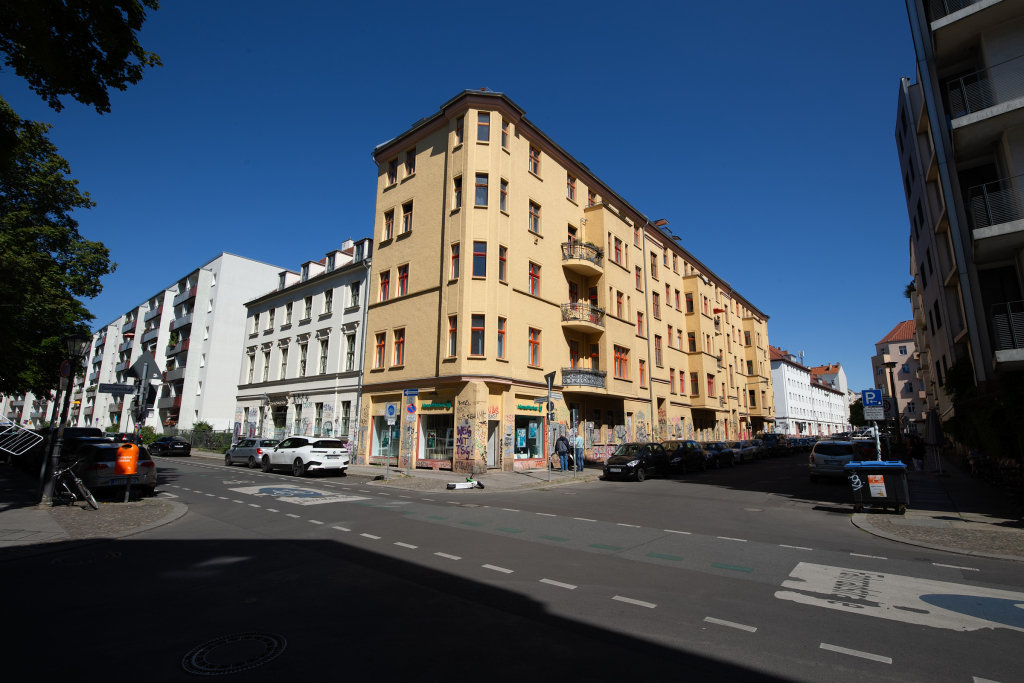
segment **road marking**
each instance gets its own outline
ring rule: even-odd
[[[502,508],[502,510],[507,511],[513,511],[517,512],[521,510],[514,509]]]
[[[756,632],[758,628],[733,622],[718,619],[710,617],[705,617],[704,621],[707,622],[725,626],[734,628],[750,632]]]
[[[323,522],[315,520],[307,520],[311,523],[320,525],[324,524]]]
[[[591,547],[608,550],[617,551],[622,550],[622,548],[614,546],[602,544],[590,544],[589,547]]]
[[[186,487],[180,487],[184,490],[191,491],[191,489]]]
[[[973,683],[997,683],[999,682],[995,681],[989,679],[985,679],[978,677],[974,676],[973,679]]]
[[[980,571],[980,569],[967,567],[952,565],[936,563],[932,563],[935,566],[950,568],[954,568],[964,570],[976,571]],[[984,680],[982,679],[976,679],[979,680]]]
[[[864,652],[841,647],[827,644],[821,642],[820,649],[826,650],[854,656],[879,662],[888,664],[892,664],[891,658]]]
[[[240,500],[233,500],[231,501],[237,503],[241,504],[244,504],[244,502]]]
[[[255,504],[249,504],[249,506],[258,508],[262,506]]]
[[[618,523],[617,525],[626,527],[637,528],[641,528],[637,525],[627,524],[622,523]]]
[[[365,533],[361,533],[360,535],[374,540],[380,540],[381,537]]]
[[[334,526],[331,528],[347,532],[352,530],[350,529],[339,526]]]
[[[391,494],[383,493],[378,493],[378,495],[384,496],[388,496]]]
[[[216,497],[215,494],[211,494],[207,493],[208,494],[204,494],[210,497]]]
[[[716,568],[725,569],[744,572],[748,573],[752,573],[754,569],[740,566],[729,565],[725,564],[717,563],[713,563],[712,566]]]
[[[488,564],[485,564],[481,567],[504,573],[509,573],[507,574],[513,573],[513,570],[508,569]]]
[[[680,531],[672,530],[665,529],[664,531],[670,533],[682,534],[687,535],[692,535],[691,532]]]
[[[198,490],[194,490],[193,492],[198,493],[203,493],[203,492]]]
[[[412,497],[408,496],[401,495],[398,497],[405,498],[410,498]]]
[[[365,492],[371,492],[368,490],[360,490],[358,491]]]
[[[560,587],[571,590],[576,588],[577,586],[548,579],[544,578],[538,581],[555,586]]]
[[[516,533],[522,533],[523,530],[519,530],[511,528],[500,527],[496,529],[503,532]]]
[[[592,519],[575,517],[573,519],[581,521],[596,522],[597,520]]]
[[[557,515],[546,513],[538,513],[540,512],[536,513],[535,514],[543,516],[557,516]]]
[[[795,549],[808,550],[812,550],[811,548],[795,546],[790,545],[780,544],[780,547]]]
[[[411,549],[416,549],[419,547],[418,546],[405,543],[401,542],[395,542],[394,545],[395,545]]]
[[[746,539],[741,539],[729,537],[724,537],[720,536],[717,538],[724,540],[728,540],[740,542],[747,542]]]
[[[436,552],[435,555],[443,557],[454,560],[459,560],[462,558],[461,557],[448,554],[439,552]]]
[[[286,516],[294,518],[300,518],[299,516],[294,514],[288,513],[286,513]]]
[[[565,542],[570,539],[565,538],[547,535],[542,535],[539,537],[546,540],[550,540],[560,542]]]
[[[621,596],[615,596],[611,599],[648,608],[655,608],[656,604],[629,598]]]
[[[469,521],[463,521],[458,523],[462,525],[475,526],[481,526],[484,524],[475,522]]]
[[[652,557],[652,558],[668,560],[675,561],[681,561],[685,558],[669,555],[652,552],[647,554],[647,557]]]
[[[434,500],[435,499],[423,498],[422,499],[422,500],[429,501],[433,502]]]
[[[224,500],[228,500],[228,497],[218,496],[218,498]]]
[[[265,510],[276,513],[280,511],[273,509],[268,508]]]
[[[854,553],[850,553],[851,556],[861,557],[873,559],[877,559],[886,560],[886,557],[874,556],[864,554]]]

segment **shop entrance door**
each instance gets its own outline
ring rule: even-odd
[[[489,420],[488,425],[487,458],[487,466],[490,468],[495,468],[499,466],[499,460],[498,456],[500,440],[499,433],[500,422],[496,420]]]

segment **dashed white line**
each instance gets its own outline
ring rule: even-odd
[[[521,510],[516,509],[502,508],[502,510],[507,511],[513,511],[517,512]]]
[[[286,516],[294,518],[300,518],[299,516],[294,514],[288,513],[286,513]]]
[[[980,569],[967,567],[952,565],[936,563],[932,563],[935,566],[950,568],[954,568],[963,570],[976,571],[980,571]],[[984,680],[982,679],[976,679],[979,680]]]
[[[728,540],[740,542],[747,542],[746,539],[740,539],[736,538],[719,536],[718,538],[724,540]]]
[[[669,533],[683,534],[686,535],[692,535],[691,532],[680,531],[664,529],[666,530],[662,530]]]
[[[186,487],[180,487],[184,490],[191,491],[191,489]]]
[[[577,586],[548,579],[544,578],[539,580],[540,582],[559,587],[572,590],[576,588]]]
[[[228,497],[218,496],[218,498],[224,500],[228,500]]]
[[[280,512],[278,510],[274,509],[267,508],[266,510],[274,513]]]
[[[538,513],[534,513],[541,516],[557,516],[557,515],[546,513]]]
[[[508,569],[488,564],[485,564],[481,567],[488,569],[508,574],[513,573],[513,570]]]
[[[258,508],[262,506],[255,504],[251,504],[250,502],[249,506]]]
[[[648,608],[655,608],[656,604],[620,596],[615,596],[611,599]]]
[[[421,499],[425,501],[429,501],[433,502],[434,500],[435,499],[423,498]]]
[[[639,525],[626,524],[622,523],[617,523],[617,525],[627,527],[636,528],[640,528]]]
[[[411,549],[416,549],[419,547],[418,546],[405,543],[401,542],[395,542],[394,545],[395,545]]]
[[[383,496],[390,496],[390,494],[384,493],[378,493],[378,495]]]
[[[812,550],[812,548],[796,546],[788,545],[784,544],[780,544],[780,547],[795,549],[808,550]]]
[[[207,493],[206,496],[212,497],[216,497],[215,494],[213,494]]]
[[[315,520],[307,520],[311,523],[319,525],[325,524],[323,522]]]
[[[973,683],[997,683],[999,682],[974,676],[973,679]]]
[[[350,529],[339,526],[333,526],[332,528],[338,530],[347,532],[352,530]]]
[[[712,623],[737,629],[747,631],[752,633],[757,631],[756,627],[749,626],[733,622],[718,619],[710,617],[705,617],[704,622]]]
[[[596,522],[597,520],[585,518],[574,517],[573,519],[581,521]]]
[[[412,497],[408,496],[400,495],[399,497],[408,499]]]
[[[462,558],[461,557],[448,554],[440,552],[436,552],[435,555],[454,560],[459,560]]]
[[[379,540],[381,537],[365,533],[361,533],[360,535],[374,540]]]
[[[886,560],[887,558],[886,557],[866,555],[867,554],[851,553],[849,554],[852,556],[863,557],[865,558]]]
[[[198,493],[203,493],[203,492],[198,490],[194,490],[193,492]]]
[[[231,501],[240,504],[244,504],[244,501],[238,500],[233,500]]]
[[[446,501],[447,504],[455,504],[457,505],[461,503],[458,501]]]
[[[892,659],[888,657],[873,654],[832,645],[821,643],[819,648],[826,650],[854,656],[892,665]]]

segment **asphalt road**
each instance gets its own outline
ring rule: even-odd
[[[190,513],[172,525],[100,546],[0,563],[5,588],[5,610],[20,627],[6,641],[8,666],[76,680],[107,679],[123,668],[144,671],[148,680],[187,680],[180,661],[191,649],[219,636],[248,631],[271,632],[287,638],[287,647],[276,660],[233,675],[238,680],[281,680],[285,676],[347,675],[377,680],[742,681],[939,681],[1008,683],[1024,680],[1019,654],[1024,633],[1024,564],[934,552],[873,537],[852,526],[844,486],[809,484],[799,455],[669,480],[594,483],[506,493],[473,490],[430,494],[386,488],[355,476],[298,479],[204,460],[160,458],[160,491],[190,505]],[[35,610],[44,586],[58,586],[65,610]],[[227,647],[214,651],[227,664],[249,651]],[[61,633],[59,658],[39,634]]]

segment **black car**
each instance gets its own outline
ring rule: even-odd
[[[703,471],[712,466],[719,467],[717,459],[712,462],[712,457],[710,453],[704,450],[698,442],[691,440],[675,440],[661,443],[667,453],[669,461],[669,470],[671,474],[685,474],[689,471]]]
[[[722,466],[733,466],[735,463],[734,459],[735,455],[733,449],[725,442],[717,441],[703,443],[702,448],[709,453],[714,463],[714,467],[718,468]]]
[[[35,431],[44,438],[18,457],[12,457],[12,463],[29,473],[36,474],[41,470],[46,445],[53,446],[48,439],[51,435],[51,428],[44,428]],[[63,447],[64,453],[75,439],[84,438],[104,438],[103,430],[91,427],[65,427],[63,434]]]
[[[784,436],[777,434],[765,434],[761,439],[766,446],[769,457],[779,457],[787,455],[792,452],[792,448],[789,442]]]
[[[188,441],[180,437],[164,436],[149,444],[149,452],[153,455],[173,455],[190,456],[191,446]]]
[[[113,435],[113,441],[120,443],[132,443],[136,445],[141,445],[142,443],[141,437],[137,434],[133,433],[125,433],[121,432]]]
[[[764,441],[760,439],[751,439],[749,443],[755,448],[754,459],[757,460],[769,457],[769,450]]]
[[[639,482],[643,482],[649,475],[658,474],[667,477],[669,470],[669,460],[666,450],[660,443],[626,443],[619,446],[606,462],[604,469],[604,479],[622,478],[631,479],[635,478]]]

